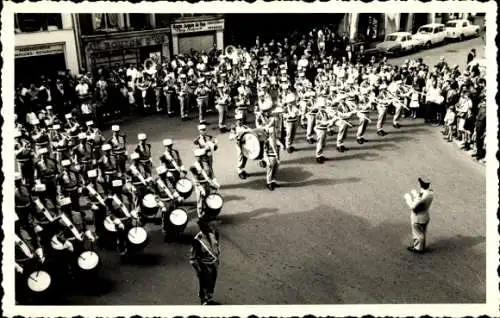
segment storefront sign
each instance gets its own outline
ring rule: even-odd
[[[89,42],[87,45],[87,51],[93,52],[102,51],[108,51],[128,49],[159,45],[164,43],[168,43],[168,36],[164,34],[155,34],[151,35],[137,36],[132,36],[125,38],[117,39],[113,39]]]
[[[172,34],[180,34],[197,32],[216,31],[224,29],[224,21],[222,18],[221,20],[205,21],[195,21],[191,22],[181,23],[172,24],[171,28],[172,30]]]
[[[15,47],[15,58],[20,58],[37,56],[57,54],[64,54],[64,44],[60,43],[61,44],[48,44],[31,46]]]

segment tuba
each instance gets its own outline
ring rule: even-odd
[[[239,60],[239,53],[237,48],[231,45],[230,45],[226,47],[224,52],[226,57],[232,60],[234,64],[238,64],[237,63]]]
[[[143,65],[144,67],[144,72],[150,75],[154,75],[157,71],[156,70],[156,63],[150,58],[149,58],[145,60]]]

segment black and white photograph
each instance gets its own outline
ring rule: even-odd
[[[329,305],[328,314],[498,315],[498,231],[497,124],[496,3],[425,3],[410,1],[402,3],[325,4],[318,6],[280,3],[248,4],[248,11],[229,4],[194,5],[130,3],[48,4],[9,4],[2,14],[3,74],[2,86],[3,232],[4,311],[8,315],[55,316],[101,316],[138,315],[172,316],[176,313],[233,316],[248,306],[246,314],[259,314],[264,305],[273,305],[273,316],[313,313],[322,306],[290,309],[285,305]]]

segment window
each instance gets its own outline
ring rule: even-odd
[[[29,32],[50,31],[62,29],[62,19],[61,14],[28,14],[15,14],[15,27],[18,31],[23,32]]]
[[[117,31],[119,28],[119,19],[120,14],[100,13],[98,14],[92,14],[94,30],[99,31]]]
[[[151,29],[152,27],[151,23],[150,14],[129,14],[129,23],[128,27],[133,30],[142,30]]]
[[[166,28],[170,27],[170,24],[172,17],[170,14],[155,14],[156,29],[157,28]]]
[[[447,25],[446,26],[451,28],[455,28],[457,24],[456,22],[449,22],[445,24]]]

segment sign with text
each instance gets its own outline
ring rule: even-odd
[[[215,31],[224,30],[224,19],[219,20],[205,21],[196,21],[181,23],[176,23],[171,25],[172,34],[181,34],[198,32]]]
[[[168,35],[164,34],[152,34],[154,35],[132,36],[126,38],[108,39],[104,40],[90,41],[86,46],[86,52],[111,51],[129,49],[144,47],[150,46],[161,45],[168,42]]]
[[[58,44],[49,44],[29,46],[17,47],[15,49],[15,58],[21,58],[39,56],[45,55],[60,54],[64,54],[64,46],[63,42]]]

